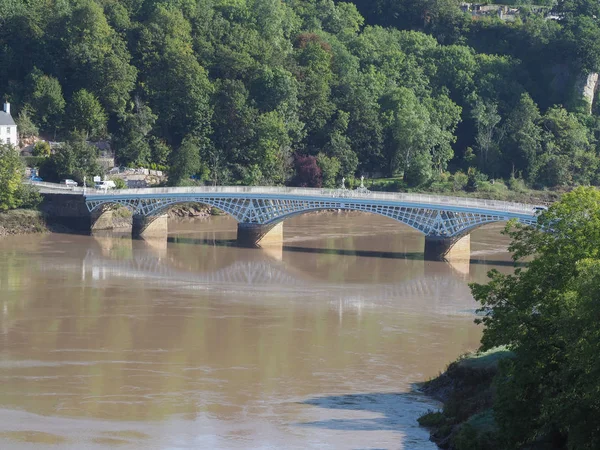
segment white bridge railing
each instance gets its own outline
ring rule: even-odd
[[[180,196],[185,197],[208,194],[246,194],[272,196],[285,196],[319,198],[367,199],[378,201],[411,203],[417,205],[428,205],[479,208],[487,210],[518,213],[532,215],[540,208],[535,205],[495,200],[479,199],[464,197],[454,197],[437,195],[405,193],[375,192],[364,189],[333,189],[256,186],[212,186],[190,187],[172,187],[114,190],[98,190],[91,188],[76,187],[53,183],[41,182],[27,182],[30,184],[39,187],[42,192],[73,193],[84,195],[90,199],[117,197],[124,198],[144,198],[172,196]]]
[[[150,188],[101,191],[89,189],[85,197],[91,199],[114,197],[140,198],[158,196],[162,197],[169,196],[189,196],[207,194],[246,194],[272,196],[286,196],[320,198],[332,198],[365,199],[392,202],[402,202],[427,205],[458,206],[533,215],[536,211],[535,205],[494,200],[479,199],[422,194],[377,192],[368,192],[346,189],[329,189],[285,187],[227,186],[205,186],[201,187],[184,187]]]

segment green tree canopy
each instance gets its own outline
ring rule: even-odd
[[[600,410],[597,393],[600,389],[600,364],[599,360],[600,340],[597,323],[599,311],[600,227],[600,191],[594,188],[579,188],[567,194],[540,216],[536,227],[513,226],[508,229],[513,241],[510,248],[517,260],[530,258],[527,269],[517,269],[514,275],[504,275],[492,270],[488,285],[473,285],[473,294],[482,305],[484,332],[482,340],[482,350],[505,344],[515,353],[515,358],[504,362],[498,380],[498,397],[495,414],[508,448],[520,448],[548,438],[563,448],[594,449],[600,447]]]
[[[68,108],[66,120],[71,131],[78,131],[84,134],[85,138],[99,138],[104,136],[106,132],[107,117],[98,99],[91,93],[83,89],[76,92],[73,96]]]

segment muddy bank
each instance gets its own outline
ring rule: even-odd
[[[500,448],[498,444],[499,439],[492,409],[495,395],[493,381],[498,371],[498,364],[503,359],[512,357],[512,353],[505,349],[501,348],[478,354],[468,354],[449,365],[446,371],[434,379],[423,384],[420,388],[426,394],[444,403],[442,411],[431,411],[418,419],[421,425],[430,428],[431,440],[443,449],[464,450],[476,448],[481,449],[493,449]]]
[[[11,235],[19,235],[24,234],[41,233],[51,231],[51,227],[49,227],[42,213],[36,210],[22,209],[18,209],[0,213],[0,237]]]

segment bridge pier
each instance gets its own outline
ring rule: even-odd
[[[425,243],[424,256],[426,260],[445,261],[459,261],[470,260],[470,234],[465,234],[467,235],[452,237],[428,236],[425,237]]]
[[[134,214],[132,224],[132,236],[135,238],[162,238],[166,239],[168,232],[167,218],[168,218],[167,214],[151,216],[146,216],[139,214]]]
[[[240,246],[250,247],[280,245],[283,243],[283,222],[280,222],[274,225],[272,224],[266,224],[242,223],[238,223],[237,241]]]

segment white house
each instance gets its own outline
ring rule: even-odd
[[[12,144],[16,146],[18,145],[18,139],[17,126],[12,117],[10,113],[10,103],[6,102],[5,101],[3,109],[0,113],[0,143]]]

